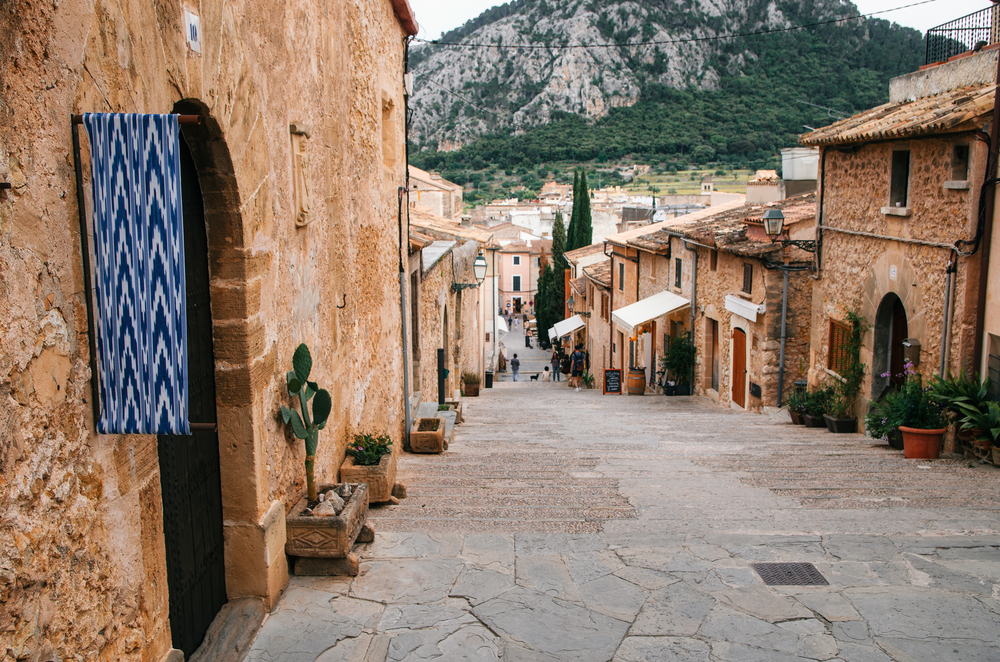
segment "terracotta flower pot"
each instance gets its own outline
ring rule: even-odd
[[[382,456],[378,464],[367,466],[354,464],[354,458],[348,454],[340,469],[341,481],[351,483],[365,483],[368,487],[370,503],[382,503],[391,501],[392,490],[395,483],[396,471],[396,458],[391,452]]]
[[[904,456],[909,459],[937,459],[940,452],[942,440],[947,428],[928,430],[918,429],[900,426],[899,429],[903,436]]]

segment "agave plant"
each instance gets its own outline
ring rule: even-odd
[[[989,442],[991,446],[998,446],[998,439],[1000,439],[1000,404],[994,401],[987,401],[980,407],[964,404],[958,404],[965,417],[960,426],[966,430],[975,431],[977,440]]]
[[[308,500],[314,503],[317,499],[317,494],[314,473],[314,465],[318,444],[319,431],[325,427],[332,407],[332,400],[328,391],[320,388],[316,382],[308,381],[312,366],[312,359],[308,347],[303,343],[298,346],[293,355],[293,370],[286,374],[287,388],[290,397],[298,396],[301,413],[282,405],[281,411],[284,422],[290,425],[296,437],[305,441],[306,456],[305,461]],[[312,413],[310,416],[309,405],[312,400]]]

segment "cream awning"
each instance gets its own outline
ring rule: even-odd
[[[731,294],[726,296],[724,300],[726,310],[734,313],[752,322],[757,322],[757,314],[764,314],[766,310],[765,304],[756,304]]]
[[[497,333],[508,333],[509,330],[505,322],[503,317],[497,316],[496,321]]]
[[[580,315],[575,315],[567,319],[556,323],[549,331],[549,338],[552,339],[564,337],[585,326],[585,322]]]
[[[633,304],[624,307],[612,312],[612,317],[615,323],[629,332],[635,327],[662,316],[684,308],[690,304],[689,300],[667,291],[663,291]]]

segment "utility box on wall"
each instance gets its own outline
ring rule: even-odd
[[[902,341],[905,362],[909,361],[915,368],[919,366],[920,362],[920,352],[921,346],[919,340],[915,338],[907,338]]]

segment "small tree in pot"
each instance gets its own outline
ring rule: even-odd
[[[301,413],[282,405],[281,411],[284,422],[290,425],[295,436],[305,441],[306,458],[305,462],[307,489],[307,497],[310,503],[318,500],[314,474],[314,466],[318,443],[318,434],[325,426],[332,408],[332,401],[328,391],[320,388],[316,382],[308,381],[312,366],[312,359],[308,347],[303,343],[298,346],[293,355],[293,370],[286,374],[287,389],[290,397],[298,397]],[[308,403],[312,400],[312,411],[311,416]]]

